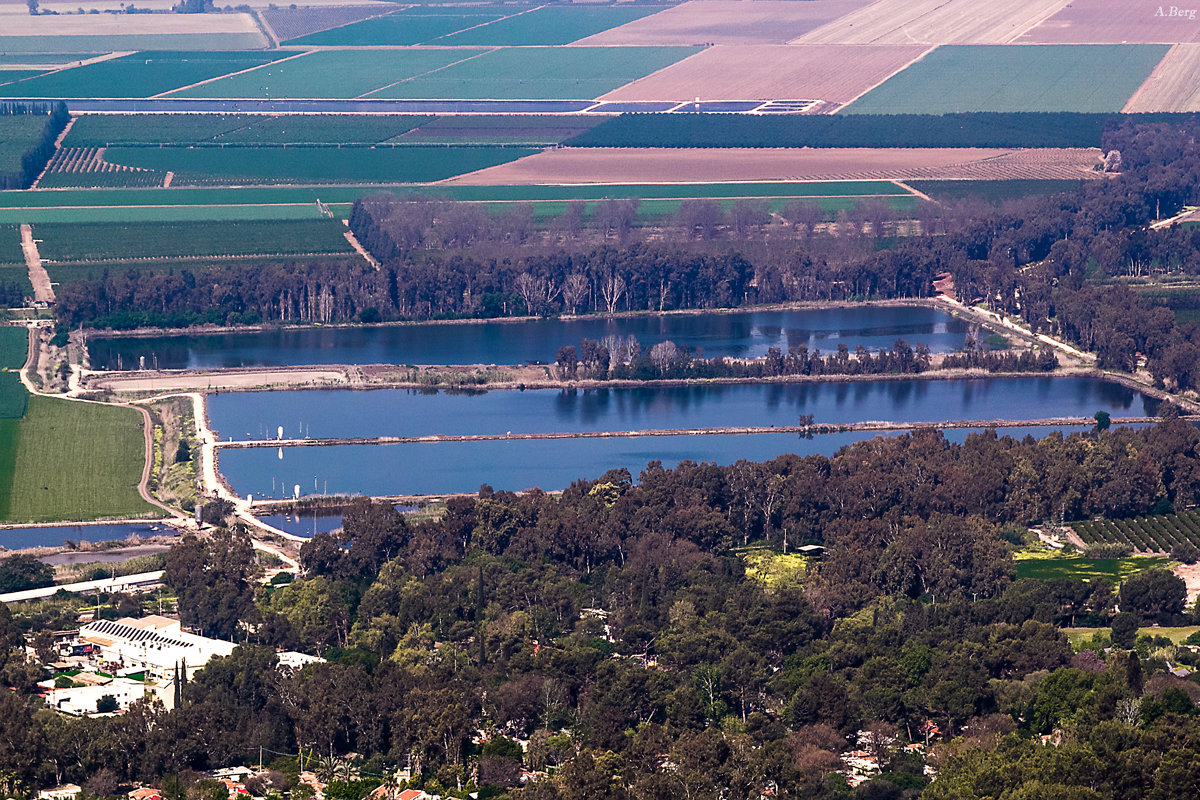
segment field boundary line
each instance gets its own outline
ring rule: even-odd
[[[426,77],[437,72],[493,52],[500,50],[500,47],[492,47],[487,49],[474,52],[470,55],[464,58],[442,66],[398,80],[380,87],[376,88],[352,98],[353,100],[366,99],[371,95],[385,90],[403,83]]]
[[[940,45],[933,45],[923,52],[908,62],[904,64],[873,85],[864,90],[847,102],[840,105],[829,113],[831,114],[846,108],[880,86],[911,67],[925,58],[932,52],[940,47]]]
[[[449,34],[444,34],[425,41],[419,44],[427,45],[440,39],[442,39],[472,30],[519,16],[546,7],[545,5],[540,5],[507,16],[503,16],[498,19],[467,27]]]
[[[940,205],[940,204],[927,194],[920,191],[909,185],[903,180],[897,180],[890,181],[895,184],[895,185],[911,193],[917,197],[928,202]]]
[[[266,37],[272,50],[279,47],[280,41],[273,28],[261,14],[261,9],[251,9],[251,15],[259,29]]]
[[[254,66],[246,69],[240,70],[172,89],[155,95],[151,95],[149,99],[168,97],[174,93],[197,87],[223,79],[247,73],[270,66],[277,65],[309,54],[314,51],[307,50],[296,54]]]

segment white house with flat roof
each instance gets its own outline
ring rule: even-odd
[[[166,682],[174,679],[177,668],[186,670],[186,679],[191,679],[195,673],[214,657],[230,655],[236,647],[234,643],[208,638],[183,631],[179,621],[155,615],[137,619],[101,620],[82,626],[79,632],[79,640],[92,646],[94,655],[101,665],[122,674],[142,672],[156,680]]]

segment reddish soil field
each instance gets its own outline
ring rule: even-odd
[[[989,0],[985,3],[978,0],[881,0],[838,19],[797,39],[796,43],[825,44],[1002,44],[1011,42],[1064,7],[1069,0]]]
[[[1200,44],[1179,44],[1173,46],[1146,81],[1130,99],[1122,110],[1127,113],[1150,112],[1200,112]]]
[[[869,0],[692,0],[658,13],[594,35],[573,43],[579,45],[663,45],[726,44],[780,44],[821,26],[867,4]]]
[[[1073,0],[1070,4],[1041,24],[1031,29],[1017,39],[1015,43],[1060,44],[1157,43],[1189,43],[1200,42],[1200,13],[1196,12],[1197,3],[1176,3],[1142,0]],[[1185,6],[1189,9],[1184,15],[1171,16],[1172,8],[1177,10]]]
[[[850,149],[735,149],[565,148],[542,152],[513,162],[453,178],[446,183],[477,185],[510,185],[614,183],[703,183],[736,181],[931,180],[1072,179],[1101,177],[1093,168],[1101,155],[1098,149],[1039,149],[1017,150],[972,148]]]
[[[402,7],[383,3],[375,5],[359,6],[334,6],[289,8],[285,7],[270,8],[261,10],[260,14],[281,42],[390,13]]]
[[[744,45],[712,47],[603,96],[602,100],[630,101],[639,100],[689,100],[698,96],[705,100],[808,99],[845,104],[872,88],[927,52],[926,46]]]

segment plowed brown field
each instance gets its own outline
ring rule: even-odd
[[[794,43],[827,44],[1002,44],[1011,42],[1064,7],[1068,0],[926,0],[881,0],[850,13],[796,39]]]
[[[1122,109],[1126,113],[1151,112],[1200,112],[1200,44],[1180,44],[1172,47],[1164,59]]]
[[[510,185],[614,183],[702,183],[735,181],[930,180],[1072,179],[1101,177],[1092,168],[1101,156],[1098,149],[1038,149],[1016,150],[972,148],[852,149],[733,149],[564,148],[542,152],[519,160],[454,178],[446,183],[477,185]]]
[[[1185,6],[1194,10],[1198,4],[1161,2],[1157,0],[1073,0],[1070,4],[1041,24],[1029,30],[1017,39],[1016,43],[1046,44],[1173,43],[1200,42],[1200,14],[1192,13],[1195,18],[1189,19],[1185,16],[1170,16],[1172,8]]]
[[[803,99],[823,100],[840,104],[847,103],[881,82],[929,50],[924,46],[751,45],[712,47],[657,72],[604,95],[601,100],[631,101],[638,100],[689,100],[698,96],[705,100]]]
[[[591,36],[574,43],[580,45],[690,45],[700,43],[729,44],[781,44],[866,5],[868,0],[693,0],[667,10]]]

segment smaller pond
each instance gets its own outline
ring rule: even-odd
[[[84,551],[73,551],[58,553],[40,558],[42,562],[52,566],[65,566],[92,563],[116,563],[143,556],[154,555],[166,552],[170,549],[168,545],[138,545],[138,546],[108,550]]]
[[[95,525],[69,525],[0,529],[0,547],[11,550],[39,547],[59,547],[69,542],[89,542],[94,543],[126,540],[134,536],[145,538],[155,536],[177,536],[177,531],[169,526],[155,523],[115,523]],[[100,560],[95,557],[87,560]]]

